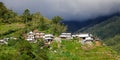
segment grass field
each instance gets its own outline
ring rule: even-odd
[[[63,40],[61,44],[61,47],[59,48],[57,48],[57,46],[56,42],[53,42],[52,45],[52,49],[49,51],[48,56],[50,60],[116,60],[117,58],[116,52],[109,48],[110,47],[102,46],[96,47],[94,46],[89,49],[88,47],[88,50],[85,50],[81,47],[83,47],[79,42],[75,41],[69,41]]]

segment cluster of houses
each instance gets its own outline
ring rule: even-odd
[[[37,39],[44,39],[46,43],[47,42],[51,42],[52,41],[54,37],[53,34],[46,34],[43,32],[39,32],[35,30],[36,31],[31,31],[28,33],[27,34],[25,37],[26,40],[32,43],[38,42],[37,41]]]
[[[84,44],[82,45],[87,44],[93,44],[94,40],[95,42],[99,42],[99,39],[96,39],[92,34],[88,33],[84,33],[76,34],[72,35],[71,33],[60,33],[62,34],[57,37],[60,41],[61,38],[62,39],[70,40],[74,38],[78,38],[80,43]],[[33,31],[32,33],[32,31],[28,33],[27,34],[26,40],[30,42],[36,42],[36,39],[42,38],[45,42],[49,44],[54,40],[56,40],[56,37],[52,34],[46,34],[42,32],[38,32],[37,30],[37,32]],[[59,38],[60,38],[60,39],[59,39]]]
[[[100,39],[96,39],[92,34],[88,33],[81,33],[72,35],[71,33],[62,33],[57,37],[56,37],[52,34],[45,34],[44,32],[40,32],[36,30],[32,31],[31,31],[27,33],[24,37],[25,37],[25,40],[29,41],[31,43],[36,43],[37,41],[37,39],[43,39],[45,43],[45,44],[49,44],[54,40],[58,42],[61,42],[62,38],[64,40],[72,40],[74,38],[78,38],[79,42],[84,45],[85,44],[93,44],[93,42],[95,42],[99,45],[98,46],[100,45],[99,41],[100,43]],[[12,38],[14,37],[10,38],[5,38],[0,40],[0,44],[7,44],[7,41],[10,39],[18,39],[16,38]]]

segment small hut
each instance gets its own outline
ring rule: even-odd
[[[101,39],[96,38],[98,39],[95,39],[95,45],[97,46],[101,46],[102,44],[100,40]]]

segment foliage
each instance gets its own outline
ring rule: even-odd
[[[28,23],[31,19],[31,17],[29,9],[26,9],[23,14],[22,19],[23,17],[23,22],[26,23]]]
[[[52,18],[52,22],[56,24],[61,22],[63,19],[59,16],[55,16]]]

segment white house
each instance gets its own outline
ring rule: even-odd
[[[93,35],[88,33],[84,34],[79,34],[75,35],[79,38],[80,38],[80,42],[83,44],[92,44],[92,43],[94,39],[93,40]]]
[[[7,41],[11,38],[3,38],[4,41]]]
[[[27,34],[27,39],[26,40],[30,42],[33,42],[35,40],[34,33],[32,31]]]
[[[78,37],[83,38],[89,37],[93,37],[93,35],[88,33],[84,34],[77,34]]]
[[[52,41],[54,36],[52,35],[54,34],[47,34],[43,37],[45,41]]]
[[[61,33],[61,35],[59,37],[63,39],[72,39],[72,37],[71,33]]]
[[[7,42],[3,40],[0,40],[0,44],[7,44]]]

